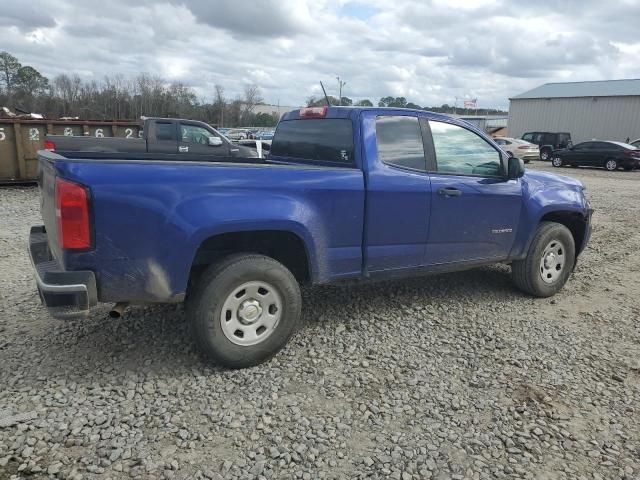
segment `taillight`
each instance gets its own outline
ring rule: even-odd
[[[60,247],[64,249],[87,249],[92,247],[87,190],[82,186],[72,182],[58,178],[56,178],[55,190],[56,218],[58,230],[58,242]]]
[[[310,118],[323,118],[326,116],[328,107],[326,105],[321,107],[311,107],[303,108],[299,110],[299,116],[301,119]]]
[[[56,146],[55,143],[49,140],[46,140],[44,143],[44,150],[51,151],[55,151]]]
[[[528,150],[536,147],[532,146],[533,145],[521,145],[523,146],[519,146],[518,149],[524,150]]]

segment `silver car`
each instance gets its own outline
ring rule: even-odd
[[[247,130],[241,129],[229,129],[225,134],[226,137],[231,140],[243,140],[248,138],[249,134]]]
[[[524,163],[528,163],[532,160],[536,160],[540,158],[539,146],[521,139],[506,137],[498,137],[493,140],[506,152],[524,161]]]

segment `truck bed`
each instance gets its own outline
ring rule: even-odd
[[[97,272],[99,300],[105,302],[131,301],[146,302],[180,302],[185,294],[190,269],[198,249],[208,238],[228,232],[247,231],[292,231],[308,245],[311,281],[324,284],[344,277],[360,276],[362,263],[362,230],[365,198],[363,173],[360,169],[271,163],[258,158],[218,157],[209,162],[165,161],[160,154],[148,154],[144,162],[126,154],[83,153],[82,158],[70,158],[54,152],[40,151],[42,214],[53,256],[64,270],[85,270]],[[70,252],[59,248],[56,236],[54,194],[56,177],[90,187],[91,211],[95,248],[85,252]]]
[[[83,136],[47,135],[47,140],[53,142],[56,147],[56,151],[65,153],[78,151],[89,152],[108,152],[113,153],[117,152],[136,153],[146,153],[147,149],[147,144],[145,139],[139,138],[98,137]]]

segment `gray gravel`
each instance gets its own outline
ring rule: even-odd
[[[62,322],[48,318],[38,301],[24,245],[29,226],[39,223],[38,194],[34,187],[0,187],[0,474],[0,478],[160,478],[173,479],[270,478],[515,479],[640,479],[640,220],[640,172],[606,172],[602,170],[563,169],[584,181],[596,212],[594,237],[565,290],[553,299],[532,299],[515,290],[504,265],[414,280],[347,288],[328,287],[305,291],[304,326],[283,352],[268,364],[243,371],[226,371],[203,363],[191,346],[181,306],[134,307],[122,320],[108,320],[106,305],[84,321]],[[551,168],[538,162],[529,168]]]

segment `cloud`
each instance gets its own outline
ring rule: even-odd
[[[355,99],[369,98],[375,102],[384,95],[401,95],[420,105],[452,104],[456,97],[478,98],[481,106],[508,107],[508,98],[546,82],[634,77],[637,73],[637,54],[640,50],[636,19],[640,17],[640,2],[629,0],[594,1],[527,0],[393,0],[236,0],[232,2],[220,0],[86,0],[80,3],[72,0],[4,0],[0,9],[1,47],[51,78],[60,73],[79,72],[83,77],[99,81],[106,75],[122,74],[129,78],[143,72],[191,85],[202,99],[212,99],[214,84],[223,85],[229,98],[241,94],[246,84],[258,84],[266,101],[295,106],[303,104],[308,96],[320,94],[319,79],[324,82],[329,94],[337,95],[337,75],[347,82],[342,93]]]
[[[15,2],[3,2],[0,8],[0,27],[5,26],[14,26],[21,30],[30,30],[41,27],[53,27],[56,23],[49,11],[43,8],[46,3],[35,0],[28,2],[21,1]]]

